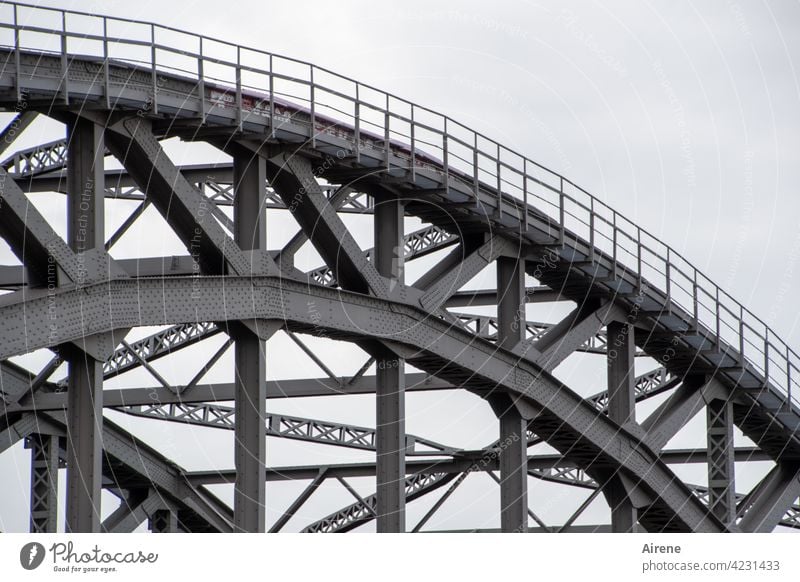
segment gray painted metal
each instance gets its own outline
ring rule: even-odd
[[[626,322],[612,321],[607,325],[608,349],[607,353],[608,391],[608,417],[621,426],[635,423],[635,411],[634,330],[632,325]],[[637,511],[630,494],[626,490],[626,483],[622,478],[614,476],[603,490],[611,508],[611,531],[617,533],[634,531],[637,520]]]
[[[447,379],[473,378],[472,386],[491,388],[500,387],[541,407],[547,413],[536,418],[536,433],[548,433],[551,443],[575,453],[568,442],[558,440],[559,436],[581,434],[598,448],[582,459],[589,465],[605,462],[619,463],[624,469],[644,476],[643,482],[662,501],[682,513],[689,529],[706,526],[716,530],[715,522],[707,523],[708,515],[682,494],[680,485],[636,436],[619,430],[593,407],[546,373],[514,355],[427,316],[425,311],[401,303],[268,277],[218,277],[198,280],[120,280],[94,287],[104,292],[92,295],[93,305],[85,307],[82,318],[72,306],[83,299],[83,293],[65,289],[54,296],[0,305],[0,315],[13,325],[21,319],[23,308],[34,315],[26,318],[27,342],[11,337],[0,346],[0,357],[7,357],[37,347],[47,347],[49,325],[45,312],[38,312],[36,302],[53,302],[63,316],[61,323],[62,337],[71,339],[105,331],[112,324],[130,326],[163,324],[165,320],[178,323],[194,320],[197,306],[202,306],[210,319],[273,319],[293,315],[287,325],[292,328],[355,340],[370,336],[389,337],[408,346],[427,346],[424,350],[408,348],[403,355],[417,367],[430,370]],[[634,459],[620,453],[626,447],[636,445],[644,454]],[[194,286],[200,291],[200,302],[194,305],[184,299]],[[311,300],[319,307],[313,314],[306,310]],[[130,310],[129,305],[137,305],[137,311]],[[450,361],[450,369],[441,365]],[[678,527],[681,522],[670,519]]]
[[[23,265],[3,272],[2,279],[28,285],[0,301],[0,358],[66,345],[71,365],[67,393],[69,411],[68,436],[91,430],[100,418],[101,365],[119,339],[110,333],[134,326],[225,322],[235,336],[243,328],[262,341],[277,328],[268,322],[278,320],[290,331],[355,342],[379,359],[386,350],[451,386],[463,387],[517,411],[527,423],[515,422],[520,448],[545,439],[583,472],[571,478],[614,489],[639,509],[639,523],[648,530],[717,531],[733,528],[708,512],[695,490],[680,482],[660,458],[661,447],[714,393],[731,397],[733,421],[783,468],[800,460],[799,411],[790,393],[800,371],[800,358],[764,324],[673,251],[568,180],[432,111],[425,125],[413,113],[420,107],[339,76],[357,91],[337,94],[345,104],[336,120],[320,116],[326,92],[314,80],[314,65],[291,80],[310,89],[310,110],[242,86],[243,64],[167,45],[152,47],[152,60],[143,67],[96,56],[44,55],[23,46],[0,50],[0,107],[13,111],[24,97],[37,110],[57,115],[92,130],[91,139],[75,139],[59,157],[57,143],[0,170],[0,231]],[[109,259],[98,213],[92,247],[82,252],[59,238],[22,193],[48,187],[62,178],[65,165],[71,213],[82,208],[76,194],[91,173],[92,205],[98,209],[106,196],[148,197],[186,246],[201,271],[192,278],[181,264],[167,277],[148,278]],[[235,170],[226,184],[207,179],[208,168],[182,171],[165,154],[158,140],[173,135],[222,144],[229,153],[246,149],[266,160],[266,175],[252,180],[260,192],[269,181],[265,207],[278,200],[296,219],[304,232],[287,245],[287,259],[304,237],[316,247],[341,291],[310,283],[285,260],[279,269],[264,246],[248,246],[216,204],[238,205]],[[631,373],[626,378],[627,410],[633,415],[631,401],[683,384],[642,426],[614,421],[620,410],[615,394],[584,400],[549,374],[553,364],[603,333],[585,301],[615,304],[637,327],[628,337],[667,368],[632,386]],[[405,201],[405,212],[447,233],[459,233],[460,246],[411,286],[376,267],[382,258],[364,253],[337,214],[339,202],[375,212],[372,195]],[[492,261],[523,260],[527,273],[546,286],[528,294],[515,284],[515,311],[527,300],[573,300],[583,309],[545,334],[539,346],[506,345],[510,308],[501,310],[497,345],[459,322],[446,308],[491,300],[506,308],[503,289],[460,293],[460,286]],[[5,403],[3,447],[30,429],[20,410],[39,400],[58,401],[49,367],[35,377],[6,363],[0,376]],[[164,527],[188,529],[184,516],[217,530],[230,529],[230,517],[200,490],[185,497],[168,480],[149,479],[183,504],[175,520],[162,514]],[[199,71],[210,58],[235,70],[233,85],[161,72],[157,54],[166,51],[197,59]],[[745,520],[769,524],[794,491],[779,475],[748,497]],[[87,161],[105,153],[94,125],[106,126],[106,146],[127,168],[115,185]],[[68,461],[70,471],[85,470],[94,496],[101,472],[90,453]],[[351,524],[378,512],[367,497],[361,506],[326,522]],[[112,433],[105,448],[108,453],[127,458],[130,441]],[[442,139],[442,147],[421,152],[415,131],[425,130]],[[151,39],[98,37],[101,46],[150,43],[159,27],[151,26]],[[367,109],[385,119],[382,136],[365,131]],[[62,18],[64,29],[39,32],[60,42],[80,35]],[[265,425],[260,418],[243,438],[251,451]],[[299,384],[298,391],[350,390],[331,377],[322,389]],[[451,141],[474,153],[473,162],[448,154]],[[250,389],[253,358],[236,358]],[[266,381],[255,375],[259,410],[268,395]],[[358,98],[359,87],[386,98],[376,105]],[[426,480],[406,481],[406,493],[423,494]],[[98,529],[83,503],[79,528]],[[211,390],[194,382],[184,392],[196,399]],[[391,136],[394,121],[409,124],[410,135]],[[361,371],[354,379],[352,393],[370,389]],[[52,338],[48,313],[58,312],[58,338]],[[147,368],[147,360],[131,345],[127,353]],[[151,453],[152,469],[173,474]],[[247,488],[259,488],[255,471],[248,471]],[[77,400],[95,392],[94,409]],[[246,413],[237,409],[237,429],[243,429]],[[257,342],[238,336],[243,351]],[[282,57],[263,53],[264,62],[283,61]],[[269,85],[282,76],[270,66]],[[478,157],[494,168],[487,178]],[[147,472],[133,458],[125,466]],[[18,32],[17,20],[0,26]],[[71,216],[70,233],[81,225]],[[517,314],[517,334],[525,327]]]
[[[363,450],[375,451],[377,442],[376,429],[346,424],[273,413],[265,413],[266,435],[276,437]],[[233,430],[235,426],[235,407],[205,403],[193,404],[184,402],[137,405],[119,406],[113,409],[137,417],[165,420],[192,425]],[[422,437],[406,434],[402,449],[407,456],[455,455],[459,450]]]
[[[68,363],[67,446],[67,471],[66,530],[75,533],[100,532],[101,517],[102,435],[102,389],[103,383],[101,363],[95,359],[94,350],[86,347],[94,338],[83,336],[73,343],[77,346],[66,355]],[[68,125],[68,151],[67,236],[71,249],[79,256],[92,249],[104,248],[104,197],[98,193],[103,180],[103,129],[89,120],[79,119]],[[70,277],[79,289],[87,279],[96,280],[100,275],[79,264],[76,278]]]
[[[795,505],[795,501],[800,493],[800,467],[795,463],[778,463],[742,502],[744,506],[741,510],[744,515],[739,523],[741,530],[747,532],[770,532],[783,519],[788,510],[793,521],[797,522],[798,509]]]
[[[734,470],[733,405],[730,401],[719,399],[712,399],[706,404],[707,430],[709,507],[724,523],[733,524],[736,518],[735,477]]]
[[[379,350],[382,356],[376,359],[376,496],[375,509],[377,516],[377,532],[382,533],[400,533],[405,531],[405,450],[407,444],[405,430],[405,361],[387,350]],[[404,233],[403,229],[404,215],[402,203],[397,198],[379,201],[374,210],[374,239],[375,243],[374,264],[378,274],[388,279],[390,286],[404,283]]]
[[[523,533],[527,529],[529,508],[526,464],[527,460],[527,422],[515,404],[514,399],[504,395],[493,395],[489,400],[499,420],[499,433],[498,456],[500,472],[500,514],[502,531],[510,533]],[[498,319],[498,346],[511,350],[518,347],[524,339],[525,304],[524,299],[524,261],[514,257],[501,257],[497,259]]]
[[[235,461],[237,476],[234,491],[234,523],[236,531],[255,533],[265,532],[266,490],[264,480],[259,478],[266,461],[266,430],[264,419],[266,412],[266,347],[257,330],[253,331],[247,325],[233,324],[229,333],[235,341]],[[266,251],[266,219],[264,203],[265,196],[266,170],[264,161],[258,157],[241,153],[234,157],[234,240],[241,250],[261,252]],[[259,274],[266,270],[254,253],[249,272]]]
[[[57,502],[59,455],[59,447],[58,436],[51,435],[35,434],[29,438],[29,447],[31,451],[31,474],[30,527],[31,533],[57,533]]]

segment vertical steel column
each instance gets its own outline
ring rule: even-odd
[[[30,512],[30,533],[57,533],[57,505],[59,448],[58,437],[49,435],[35,434],[29,438],[29,446],[31,450],[31,489]]]
[[[69,364],[68,377],[67,438],[67,511],[66,530],[72,532],[97,532],[100,528],[101,467],[102,453],[102,364],[84,351],[77,348],[66,355]],[[103,159],[105,152],[102,128],[91,121],[79,119],[69,125],[67,159],[67,233],[70,246],[77,254],[104,245],[104,174]]]
[[[501,500],[501,528],[503,532],[511,532],[522,533],[527,532],[528,514],[527,485],[527,423],[509,399],[507,404],[494,409],[499,416],[500,438],[500,449],[499,456]],[[525,303],[524,280],[524,260],[516,258],[500,257],[497,262],[498,324],[498,345],[508,349],[512,348],[524,339]]]
[[[707,454],[709,497],[709,507],[714,515],[726,524],[732,524],[736,517],[735,475],[733,432],[733,410],[731,401],[719,399],[711,399],[707,405]]]
[[[634,362],[635,358],[634,329],[631,324],[615,321],[607,324],[608,414],[610,419],[621,425],[635,420],[635,377]],[[618,489],[606,495],[611,501],[612,532],[633,532],[637,519],[637,513],[619,479],[615,479],[607,486]]]
[[[265,343],[253,332],[243,326],[236,326],[232,334],[235,344],[235,458],[236,476],[234,498],[234,529],[240,532],[265,532],[266,396],[266,376]],[[266,250],[266,221],[265,212],[266,178],[265,161],[257,155],[242,154],[234,156],[233,174],[234,184],[234,239],[242,250]]]
[[[377,359],[376,412],[376,433],[377,529],[378,533],[405,532],[405,403],[404,360],[390,353]],[[375,266],[379,274],[390,279],[390,291],[393,284],[403,282],[404,209],[401,202],[396,199],[376,203],[374,217]]]

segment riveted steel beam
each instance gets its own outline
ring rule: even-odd
[[[405,361],[387,350],[381,350],[381,357],[376,359],[376,457],[377,461],[376,480],[377,485],[376,494],[377,529],[379,533],[397,533],[405,531],[405,453],[406,444],[405,423]],[[397,199],[379,201],[376,205],[374,216],[374,239],[375,243],[374,264],[378,274],[388,279],[390,286],[404,283],[404,238],[403,223],[404,219],[403,204]]]
[[[503,532],[521,533],[527,531],[528,515],[528,500],[526,464],[527,458],[527,422],[515,405],[515,399],[506,395],[497,394],[490,396],[489,401],[499,419],[500,508],[501,528]],[[518,258],[501,257],[497,259],[498,318],[497,331],[498,345],[509,350],[516,348],[524,339],[525,303],[523,298],[524,288],[524,261]]]
[[[148,121],[141,118],[127,118],[106,128],[106,142],[109,149],[126,168],[141,189],[146,190],[153,204],[179,237],[205,273],[214,274],[229,272],[242,275],[252,272],[254,265],[258,265],[257,272],[278,271],[273,261],[262,251],[246,253],[231,238],[211,214],[211,204],[203,194],[191,185],[167,156],[153,133]]]
[[[139,500],[134,497],[123,500],[120,508],[107,518],[102,525],[102,530],[109,533],[129,533],[134,531],[139,525],[145,521],[153,518],[159,511],[163,511],[168,507],[162,495],[155,491],[151,491],[143,500]]]
[[[622,431],[595,408],[542,370],[512,354],[409,305],[270,277],[201,277],[197,279],[117,281],[101,285],[102,293],[91,293],[92,305],[84,310],[84,317],[67,316],[61,321],[64,337],[75,337],[105,331],[114,321],[118,325],[158,325],[167,322],[177,323],[195,320],[199,308],[209,320],[259,318],[274,319],[285,318],[289,328],[356,341],[368,337],[392,337],[391,345],[416,367],[433,373],[451,382],[467,383],[478,389],[500,389],[530,401],[545,412],[534,419],[534,431],[556,446],[574,455],[573,439],[580,434],[586,444],[580,461],[590,467],[602,462],[643,477],[642,482],[668,511],[670,524],[676,528],[717,530],[721,526],[691,499],[690,495],[635,435]],[[64,313],[72,313],[70,305],[78,299],[74,290],[63,290],[50,297],[28,300],[23,306],[34,314],[27,319],[27,338],[6,337],[0,344],[0,358],[48,345],[46,311],[36,310],[36,302],[52,302]],[[0,306],[0,316],[12,323],[22,316],[23,303],[11,301]],[[186,301],[187,292],[197,285],[201,298],[198,302]],[[635,445],[641,453],[634,458],[620,452]],[[658,528],[664,517],[654,513],[650,528]],[[309,300],[317,306],[313,312],[308,309]],[[255,292],[254,301],[240,301],[242,297],[252,297]]]
[[[306,235],[344,288],[364,293],[371,292],[379,297],[388,294],[388,282],[369,261],[324,195],[316,179],[311,162],[299,156],[280,154],[267,160],[267,167],[270,183],[292,213]]]
[[[635,350],[632,324],[615,320],[608,323],[607,327],[608,347],[607,355],[608,417],[619,425],[623,426],[635,423],[635,382],[634,359]],[[604,492],[611,508],[611,528],[613,532],[633,532],[637,521],[637,511],[631,499],[624,480],[615,475],[606,485]]]
[[[235,324],[230,326],[230,335],[235,341],[235,462],[237,470],[237,477],[234,489],[234,524],[237,531],[258,533],[265,531],[266,490],[261,471],[266,461],[266,429],[264,421],[266,410],[266,363],[265,344],[254,331],[242,325]],[[264,205],[266,181],[265,161],[261,158],[241,151],[234,156],[234,240],[242,250],[266,251],[266,210]],[[250,265],[250,273],[257,274],[265,268],[256,261]]]
[[[89,335],[72,342],[78,349],[68,348],[65,358],[68,362],[67,449],[67,512],[66,529],[70,532],[99,532],[101,521],[103,390],[102,364],[96,359]],[[105,235],[104,227],[103,162],[105,151],[102,128],[90,120],[79,118],[68,124],[67,235],[71,249],[80,256],[92,249],[104,249]],[[80,267],[77,280],[72,280],[81,287],[85,282],[89,273]],[[93,279],[99,275],[93,272]]]
[[[685,377],[680,386],[657,408],[640,424],[645,433],[645,441],[655,450],[661,450],[677,432],[691,420],[705,405],[704,393],[707,389],[722,390],[713,381],[710,386],[706,387],[707,382],[704,376],[693,375]]]
[[[424,277],[415,284],[425,291],[419,303],[429,311],[434,312],[444,305],[447,300],[462,287],[496,259],[503,254],[513,255],[515,250],[513,245],[503,237],[496,235],[479,245],[473,241],[465,241],[440,262],[439,266],[435,266],[429,273],[436,273],[435,277],[428,278]]]
[[[797,524],[798,507],[794,506],[800,492],[800,465],[792,462],[783,462],[777,464],[756,486],[746,497],[742,502],[743,506],[738,512],[744,514],[739,524],[742,531],[749,532],[770,532],[782,521],[789,511],[796,528]]]

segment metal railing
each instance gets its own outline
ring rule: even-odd
[[[62,68],[61,97],[68,102],[70,96],[67,72],[70,55],[83,55],[97,60],[105,87],[107,104],[111,107],[111,62],[131,64],[149,72],[152,96],[151,113],[158,114],[159,91],[166,91],[158,74],[170,72],[193,79],[200,104],[198,113],[204,117],[215,108],[233,108],[239,128],[254,115],[268,119],[273,133],[284,123],[310,123],[312,148],[321,134],[328,134],[354,141],[353,155],[382,155],[387,170],[398,159],[408,166],[414,180],[421,169],[438,173],[446,188],[456,183],[469,188],[478,206],[480,192],[497,195],[499,209],[502,195],[512,196],[524,205],[520,228],[528,231],[530,215],[528,203],[557,226],[553,234],[561,244],[567,234],[588,243],[590,261],[598,251],[611,258],[615,276],[618,268],[636,276],[638,285],[663,291],[666,299],[687,313],[695,330],[702,325],[711,331],[717,349],[721,339],[738,351],[739,366],[748,363],[771,385],[780,391],[789,405],[800,374],[800,357],[762,321],[697,269],[679,253],[566,178],[446,116],[366,84],[303,61],[151,23],[9,2],[0,5],[0,44],[13,49],[16,67],[20,66],[21,53],[27,50],[59,55]],[[18,82],[18,98],[23,96]]]

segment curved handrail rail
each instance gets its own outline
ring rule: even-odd
[[[267,108],[273,122],[278,94],[307,103],[312,126],[312,144],[318,132],[334,132],[337,123],[348,122],[355,128],[356,152],[359,156],[361,136],[378,137],[365,128],[381,131],[388,165],[390,145],[405,140],[412,174],[434,157],[448,185],[452,179],[473,185],[476,204],[480,185],[495,182],[497,195],[509,195],[524,203],[524,227],[528,227],[528,201],[536,197],[538,210],[559,223],[562,237],[567,229],[590,244],[592,259],[596,248],[632,270],[638,278],[665,292],[666,298],[686,311],[696,324],[701,323],[738,350],[739,356],[763,375],[767,385],[773,385],[785,395],[787,405],[794,399],[792,388],[800,380],[800,356],[764,322],[696,268],[685,257],[564,176],[435,111],[312,63],[153,23],[7,1],[0,8],[0,33],[10,30],[13,37],[9,43],[0,37],[0,45],[13,47],[18,66],[27,35],[37,40],[36,50],[60,55],[65,76],[72,43],[80,45],[80,54],[97,57],[107,64],[110,60],[146,65],[151,74],[154,110],[159,90],[158,71],[171,70],[196,76],[201,100],[205,100],[204,81],[217,79],[234,94],[223,98],[236,107],[240,127],[245,109]],[[60,21],[60,27],[26,26],[21,16],[38,14]],[[247,103],[246,88],[265,95],[260,104]],[[162,41],[161,36],[179,36],[184,45]],[[120,47],[127,47],[131,54],[111,54]],[[109,68],[104,66],[105,84],[109,87]],[[135,56],[136,49],[143,49],[148,54]],[[55,41],[56,46],[49,50],[44,44]],[[342,103],[352,105],[352,113],[347,112]],[[336,120],[323,112],[346,118]],[[193,63],[193,70],[180,64]],[[129,29],[140,31],[131,37]],[[297,95],[298,86],[306,90]],[[234,56],[220,56],[225,51]]]

